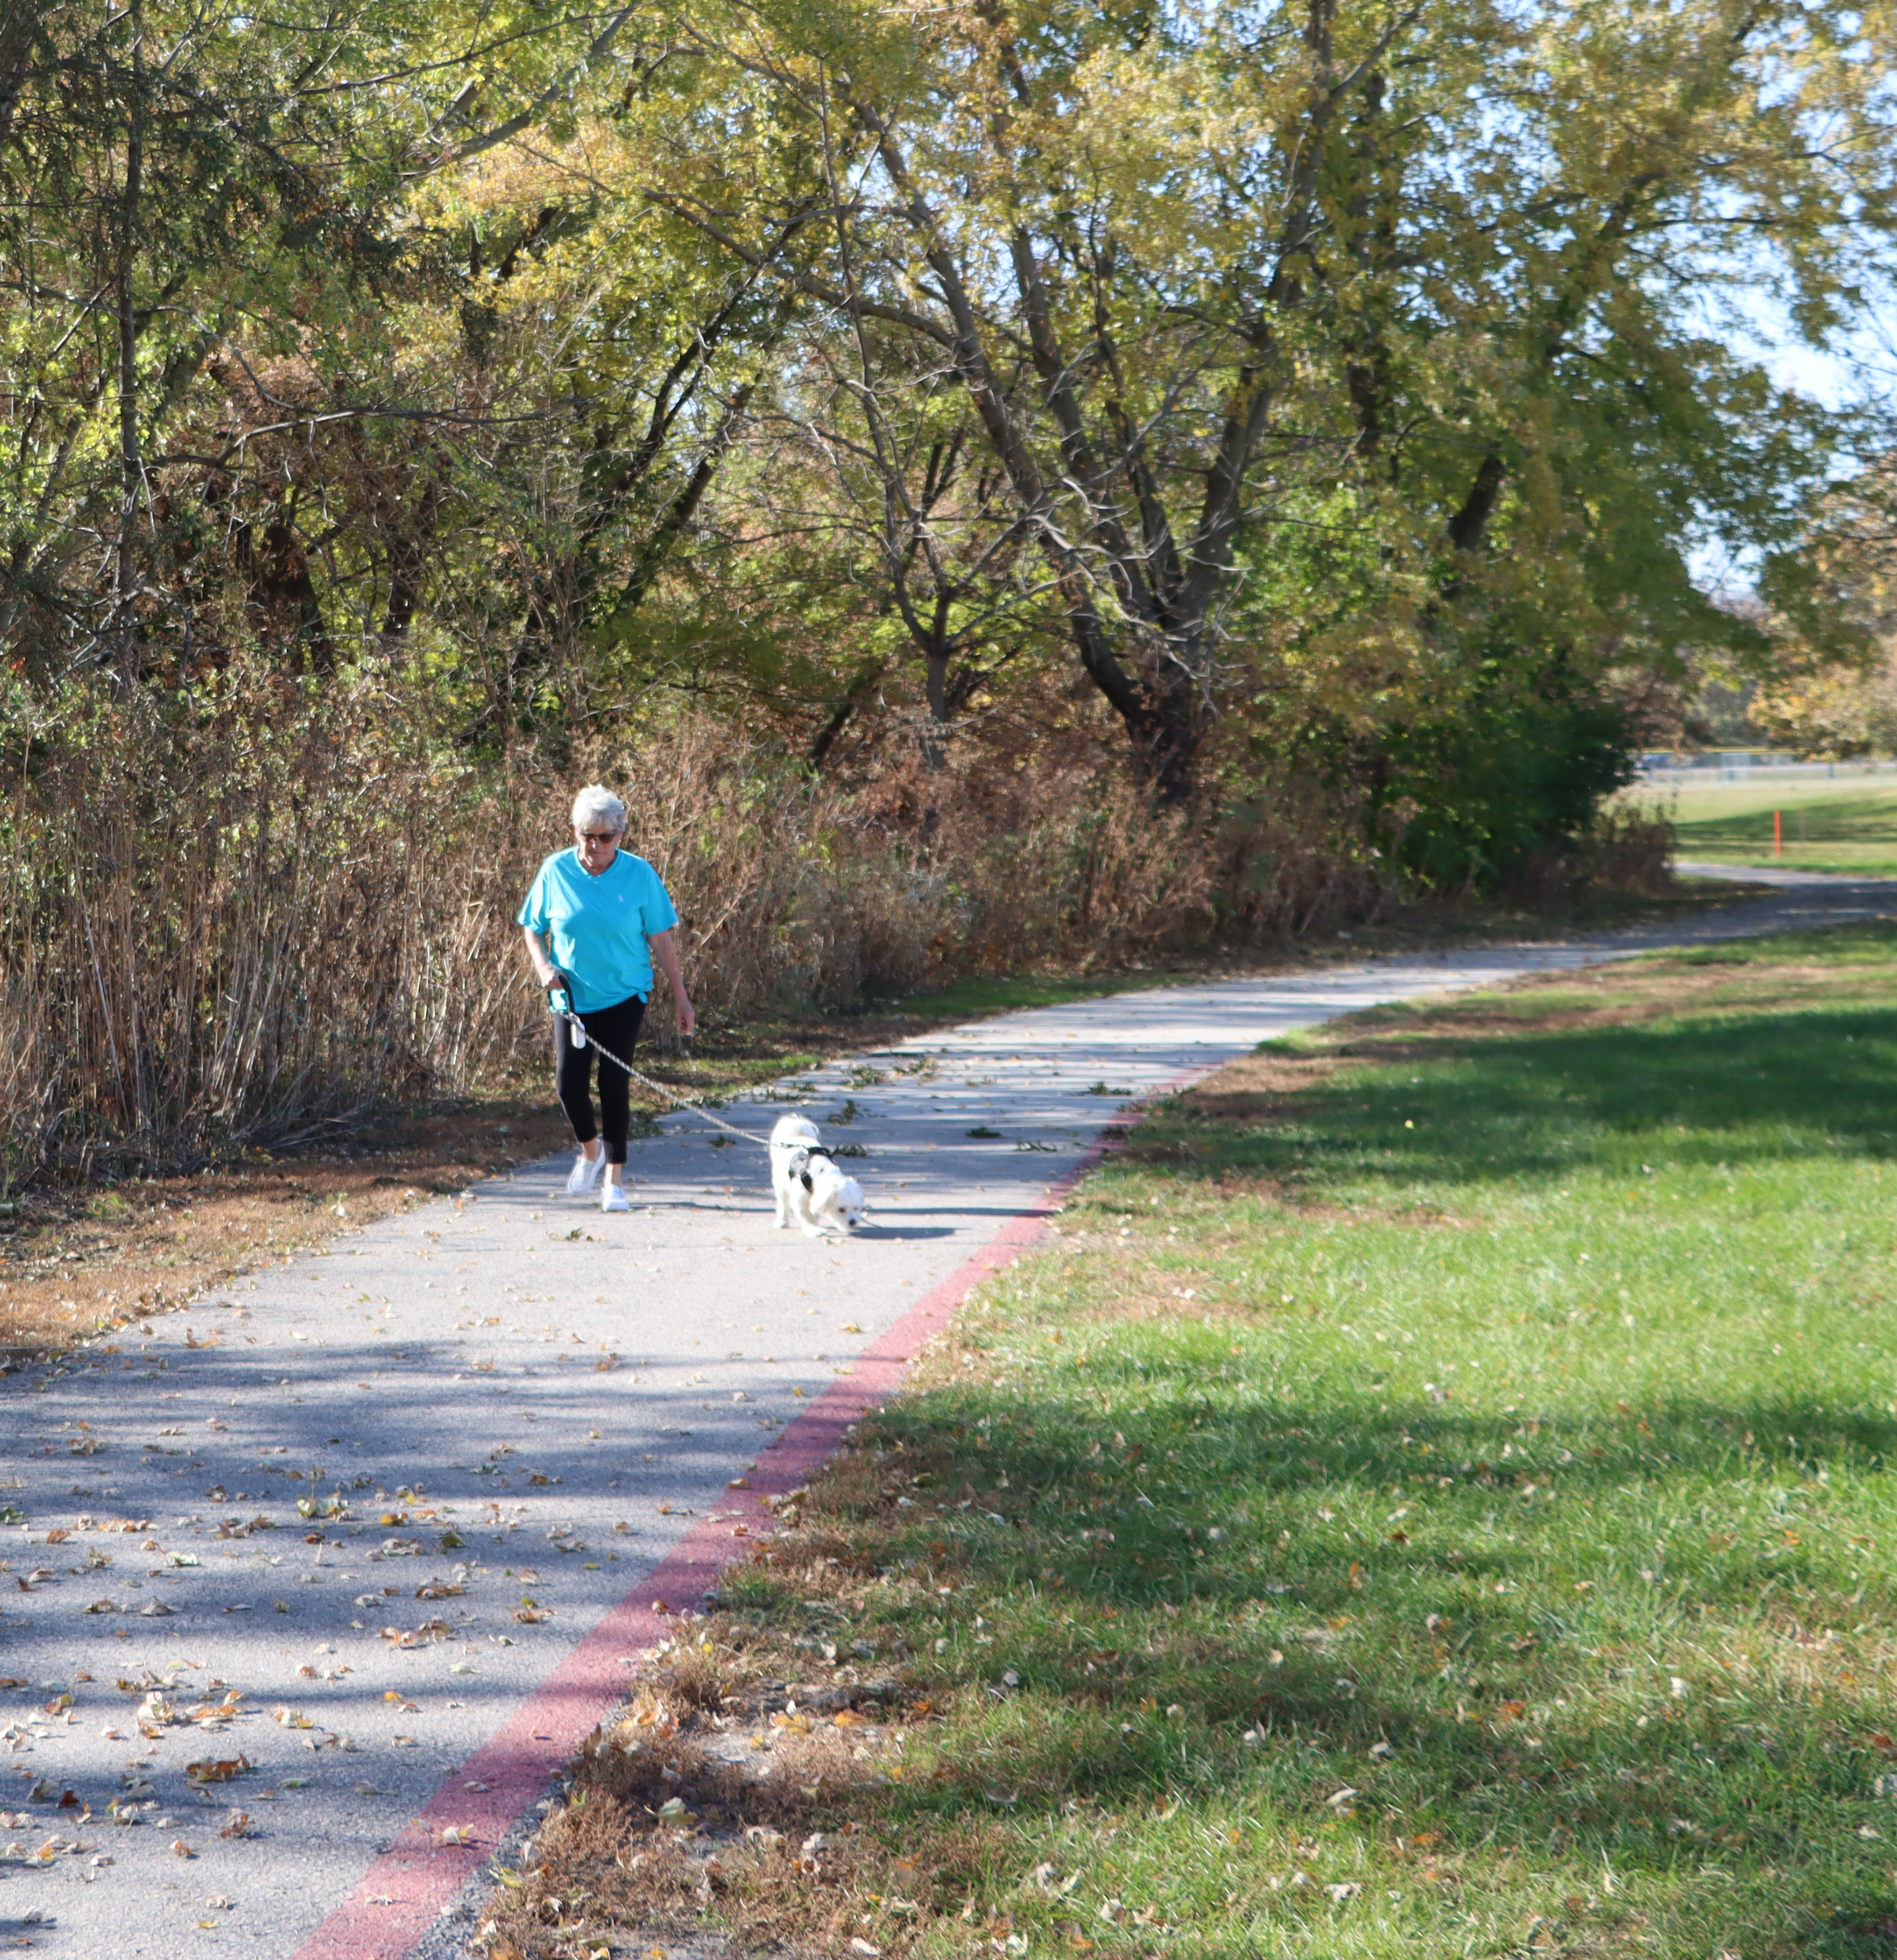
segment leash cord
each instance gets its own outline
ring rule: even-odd
[[[578,1013],[555,1008],[552,1011],[578,1031],[584,1040],[597,1048],[603,1058],[619,1067],[629,1077],[678,1107],[700,1116],[728,1134],[768,1149],[770,1139],[743,1130],[720,1118],[700,1101],[683,1097],[632,1066],[607,1048],[586,1029]]]

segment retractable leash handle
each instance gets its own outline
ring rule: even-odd
[[[549,1013],[567,1022],[572,1045],[575,1048],[584,1048],[588,1042],[587,1034],[573,1007],[569,990],[562,977],[562,983],[546,990]]]

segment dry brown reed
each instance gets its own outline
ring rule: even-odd
[[[537,1044],[545,1023],[512,921],[539,858],[563,845],[570,791],[594,773],[622,788],[633,812],[631,846],[657,864],[680,904],[682,950],[699,1005],[727,1017],[787,1004],[825,1006],[1046,960],[1102,966],[1211,937],[1293,932],[1377,902],[1376,880],[1336,851],[1337,812],[1278,797],[1214,813],[1157,813],[1134,786],[1093,765],[896,770],[842,788],[708,718],[680,717],[626,749],[577,756],[566,781],[458,761],[399,691],[378,684],[224,676],[189,699],[103,701],[40,734],[16,762],[0,820],[0,1180],[88,1174],[100,1163],[190,1163],[255,1142],[284,1148],[386,1100],[464,1090],[508,1068]]]
[[[181,708],[145,697],[103,705],[39,735],[14,772],[4,812],[0,983],[10,1066],[0,1077],[0,1129],[10,1180],[54,1165],[82,1175],[100,1155],[186,1162],[252,1138],[285,1141],[395,1093],[463,1077],[511,1048],[522,1001],[501,980],[496,896],[511,866],[462,856],[457,820],[472,804],[490,846],[510,830],[492,789],[473,790],[470,772],[441,768],[388,701],[371,687],[315,694],[281,679],[250,690],[227,685]]]

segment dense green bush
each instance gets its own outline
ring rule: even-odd
[[[1603,798],[1632,779],[1638,733],[1628,710],[1579,678],[1558,655],[1530,673],[1499,659],[1485,662],[1477,683],[1450,714],[1415,721],[1391,732],[1372,762],[1371,831],[1389,836],[1393,858],[1404,870],[1436,889],[1486,888],[1517,873],[1536,854],[1573,847],[1595,822]]]

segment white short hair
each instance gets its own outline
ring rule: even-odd
[[[625,807],[622,800],[603,785],[594,784],[581,789],[572,804],[571,820],[575,830],[586,830],[600,824],[609,827],[616,834],[625,829],[627,819]]]

